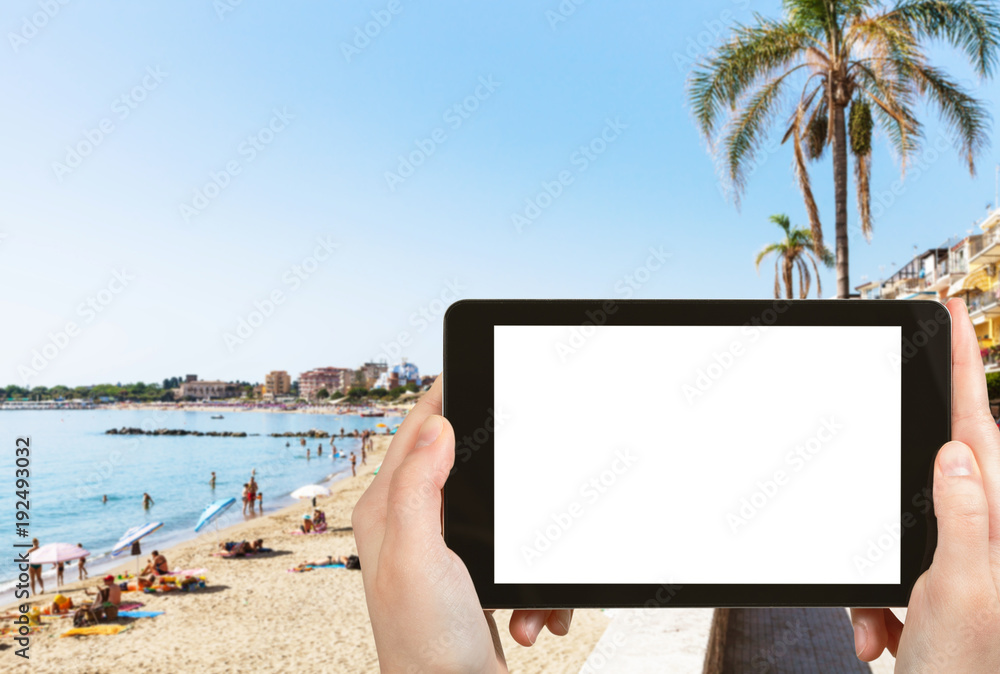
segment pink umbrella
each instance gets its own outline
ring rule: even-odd
[[[76,545],[64,543],[53,543],[42,546],[28,556],[31,564],[54,564],[82,558],[90,555],[89,551]]]

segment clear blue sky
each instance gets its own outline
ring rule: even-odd
[[[81,328],[28,383],[46,385],[145,380],[194,372],[205,378],[260,380],[272,368],[298,373],[315,366],[356,366],[409,335],[401,351],[428,373],[441,368],[440,307],[455,296],[468,297],[624,297],[615,289],[657,249],[670,257],[633,295],[640,298],[753,298],[771,295],[770,271],[754,274],[753,255],[779,233],[766,216],[786,211],[797,224],[806,222],[787,147],[779,147],[753,176],[740,212],[720,194],[714,165],[684,103],[689,57],[705,52],[696,42],[755,11],[776,16],[779,2],[584,2],[568,20],[550,25],[558,1],[398,3],[370,43],[345,56],[344,45],[391,3],[282,3],[245,0],[219,16],[226,0],[178,0],[168,3],[67,3],[34,34],[23,22],[41,10],[36,0],[9,0],[2,9],[0,154],[0,256],[3,366],[0,383],[24,383],[18,371],[71,320]],[[932,164],[879,219],[873,243],[852,239],[851,285],[889,274],[914,253],[970,229],[993,199],[996,148],[981,156],[979,178],[971,179],[951,150]],[[573,181],[519,233],[511,217],[562,172]],[[275,289],[285,300],[242,344],[225,339]],[[1000,84],[980,85],[956,55],[946,51],[934,55],[996,108]],[[828,237],[832,239],[831,167],[825,162],[812,169]],[[434,152],[401,182],[385,178],[425,138]],[[337,250],[295,286],[291,276],[326,236]],[[875,156],[874,189],[887,190],[899,171],[881,145]],[[196,203],[195,193],[228,165],[240,169],[211,200]],[[602,134],[614,139],[591,161],[573,153]],[[75,167],[65,148],[86,142],[88,135],[101,140]],[[931,116],[926,133],[932,140],[941,128]],[[833,272],[823,275],[827,295],[835,289]],[[135,277],[122,286],[113,271]],[[92,296],[103,311],[85,308]]]

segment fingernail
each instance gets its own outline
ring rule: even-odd
[[[570,627],[570,623],[572,618],[572,613],[561,612],[558,616],[556,620],[557,624],[561,626],[561,631],[568,632]]]
[[[969,448],[963,444],[957,443],[948,443],[941,448],[939,460],[943,474],[950,477],[957,476],[967,476],[972,474],[973,470],[973,457]]]
[[[860,657],[861,654],[865,648],[867,641],[867,628],[862,624],[856,624],[854,627],[854,632],[856,655]]]
[[[534,644],[544,625],[546,618],[546,614],[543,612],[531,613],[526,619],[525,624],[525,630],[530,644]]]
[[[434,415],[427,418],[423,423],[419,432],[415,447],[417,449],[433,444],[440,435],[443,428],[443,421],[440,416]]]

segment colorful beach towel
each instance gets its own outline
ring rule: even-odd
[[[119,611],[129,611],[141,608],[145,605],[141,602],[122,602],[119,607]]]
[[[136,618],[134,619],[143,618],[154,618],[165,613],[162,611],[119,611],[119,617]]]
[[[321,565],[319,566],[309,565],[304,568],[296,568],[288,569],[288,572],[299,573],[309,571],[316,569],[332,569],[336,568],[341,569],[345,568],[345,564],[332,564],[328,565]]]
[[[60,635],[60,638],[72,636],[103,635],[113,635],[118,634],[129,629],[129,626],[119,625],[107,624],[78,628],[73,628]]]

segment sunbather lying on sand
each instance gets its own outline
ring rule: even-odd
[[[315,567],[329,566],[337,564],[340,564],[350,569],[360,569],[359,558],[355,555],[347,556],[328,556],[324,559],[302,562],[294,569],[297,571],[305,571]]]

